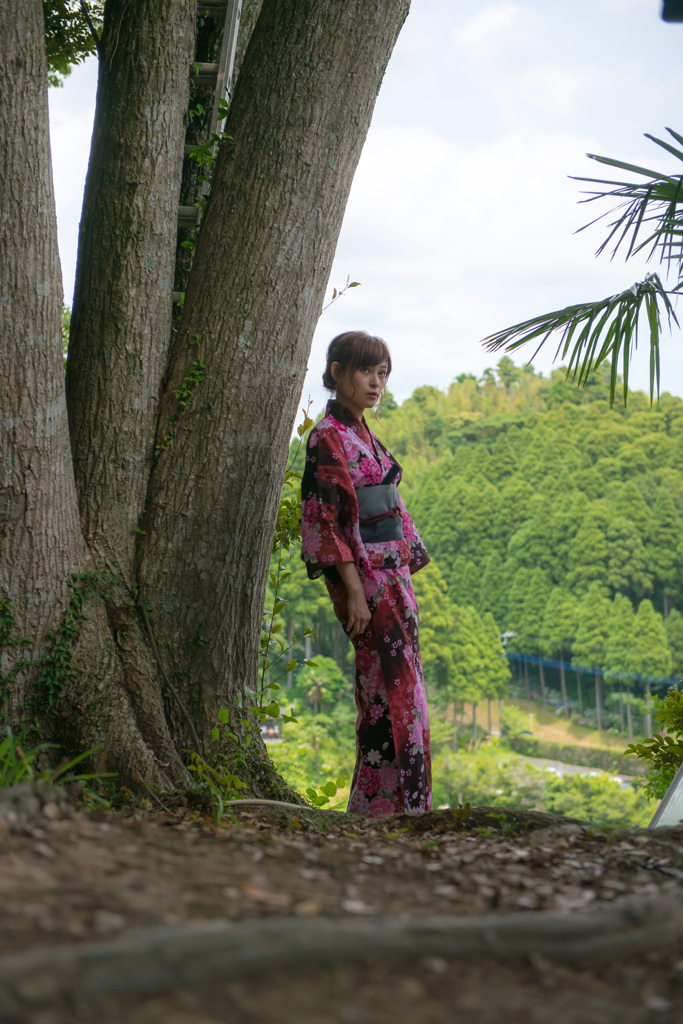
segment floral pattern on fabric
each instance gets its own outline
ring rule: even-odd
[[[325,418],[318,423],[309,436],[302,486],[302,556],[312,579],[324,572],[336,615],[346,631],[348,619],[348,594],[333,564],[353,560],[358,570],[372,618],[369,629],[353,640],[356,655],[357,753],[348,811],[375,817],[401,812],[421,812],[431,809],[431,771],[428,712],[418,639],[418,610],[409,576],[427,564],[430,558],[400,497],[404,539],[367,544],[361,540],[355,487],[381,483],[396,461],[367,428],[365,420],[357,420],[337,402],[329,402]]]

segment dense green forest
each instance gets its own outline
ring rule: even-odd
[[[399,407],[387,394],[382,412],[370,425],[404,467],[401,491],[432,556],[432,564],[413,578],[420,607],[420,637],[429,696],[436,711],[460,715],[464,704],[504,694],[512,674],[517,686],[598,727],[640,732],[646,692],[666,689],[666,679],[683,674],[683,431],[683,401],[664,392],[652,407],[645,393],[631,393],[627,406],[609,406],[609,366],[593,376],[584,390],[574,387],[560,368],[547,377],[504,358],[480,378],[461,374],[446,391],[422,386]],[[333,660],[350,683],[352,676],[352,651],[333,615],[323,581],[308,582],[302,564],[294,557],[280,596],[285,600],[283,632],[300,634],[306,625],[318,631],[307,652]],[[514,633],[508,640],[509,665],[502,651],[499,636]],[[294,464],[304,463],[301,449]]]

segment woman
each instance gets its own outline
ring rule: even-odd
[[[347,332],[335,338],[329,346],[323,385],[336,396],[327,404],[326,415],[310,433],[302,484],[302,553],[310,579],[324,574],[336,615],[355,646],[357,723],[357,753],[348,811],[375,817],[400,812],[421,812],[431,809],[431,770],[428,714],[418,639],[418,615],[410,575],[427,564],[430,559],[396,489],[402,468],[367,427],[363,413],[377,405],[391,370],[391,357],[385,341],[362,332]]]

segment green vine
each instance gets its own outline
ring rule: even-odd
[[[80,634],[83,622],[86,618],[85,609],[88,599],[118,579],[113,573],[88,572],[72,575],[68,583],[71,597],[63,618],[56,632],[46,633],[46,638],[52,642],[52,650],[42,658],[43,669],[37,681],[38,693],[36,701],[36,711],[46,711],[52,709],[58,704],[65,686],[73,675],[71,667],[72,651],[75,642]]]
[[[176,411],[170,417],[171,423],[175,423],[178,419],[181,411],[190,407],[196,390],[205,378],[206,367],[202,360],[198,359],[193,362],[178,388],[173,388],[172,392],[178,403]],[[176,435],[175,429],[171,429],[169,433],[165,435],[163,439],[155,445],[155,455],[168,449]],[[189,345],[198,347],[202,344],[199,335],[195,334],[189,338]],[[136,532],[145,533],[142,529],[136,528]],[[204,404],[201,408],[207,408]]]
[[[72,676],[71,664],[73,644],[81,632],[82,622],[86,619],[85,608],[87,601],[93,594],[102,592],[105,587],[118,579],[114,574],[108,573],[90,572],[72,575],[67,584],[70,591],[70,599],[62,620],[56,632],[48,632],[44,638],[51,643],[51,651],[40,658],[42,670],[36,682],[36,696],[29,706],[31,711],[39,713],[52,709],[58,703],[65,686]],[[15,622],[12,601],[3,597],[0,601],[0,656],[4,648],[14,646],[23,647],[33,643],[32,637],[14,637]],[[0,676],[0,723],[8,718],[5,709],[10,697],[12,685],[20,671],[32,663],[26,659],[19,659],[6,676]]]
[[[14,637],[15,622],[12,601],[8,598],[0,598],[0,662],[3,658],[4,649],[12,647],[24,647],[32,642],[30,637]],[[7,720],[6,706],[9,702],[14,681],[21,670],[30,665],[30,661],[23,659],[19,659],[6,676],[0,674],[0,723]]]

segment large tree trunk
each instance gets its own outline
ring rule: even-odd
[[[273,527],[290,432],[347,198],[388,57],[409,7],[409,0],[265,0],[237,84],[227,130],[235,141],[220,154],[179,331],[170,346],[171,279],[188,66],[192,51],[192,4],[179,0],[107,0],[96,126],[79,250],[79,269],[68,376],[69,413],[84,541],[79,528],[66,425],[60,341],[60,294],[47,144],[44,66],[34,66],[43,44],[39,0],[31,0],[29,17],[4,4],[0,24],[9,51],[3,62],[3,198],[13,209],[2,221],[11,258],[4,266],[3,316],[10,430],[0,509],[3,553],[20,634],[35,636],[34,661],[45,644],[45,632],[63,626],[71,573],[92,573],[78,588],[95,591],[72,639],[72,673],[63,674],[51,713],[52,733],[81,749],[102,743],[108,766],[129,782],[137,777],[164,787],[183,782],[182,747],[206,746],[220,706],[232,707],[256,678],[258,640]],[[15,705],[24,700],[19,678],[12,683]]]
[[[128,695],[135,681],[125,681],[100,599],[91,596],[85,618],[73,614],[72,592],[76,601],[98,585],[93,564],[81,534],[69,446],[61,333],[62,294],[48,141],[47,86],[41,0],[0,6],[0,91],[4,99],[0,127],[0,194],[3,207],[0,229],[5,257],[0,265],[0,327],[4,354],[0,366],[0,392],[2,396],[2,481],[0,487],[0,533],[1,597],[12,602],[16,637],[30,637],[33,642],[20,646],[4,643],[1,672],[9,706],[1,710],[14,726],[39,718],[46,736],[69,735],[79,750],[99,744],[117,753],[113,759],[125,774],[136,770],[154,782],[162,778],[143,740]],[[23,660],[29,663],[15,675],[12,670]],[[64,640],[69,641],[60,656],[55,656]]]
[[[102,37],[96,113],[79,239],[78,264],[67,366],[67,390],[72,450],[85,538],[100,567],[119,573],[127,583],[132,583],[136,534],[144,508],[159,408],[159,393],[170,345],[173,275],[181,171],[195,31],[194,3],[182,0],[107,0]]]
[[[167,673],[175,679],[202,735],[208,735],[220,707],[234,708],[238,694],[254,684],[270,545],[289,439],[301,391],[311,339],[319,314],[346,202],[387,60],[408,9],[408,0],[348,0],[265,0],[245,57],[225,131],[234,141],[220,152],[186,297],[182,322],[173,347],[157,437],[158,451],[149,488],[149,505],[138,544],[138,582],[151,603]],[[187,647],[201,628],[207,643],[193,652]],[[185,725],[176,718],[182,739]]]
[[[17,635],[32,638],[32,643],[21,648],[5,643],[0,650],[3,657],[0,674],[8,677],[19,661],[27,660],[35,664],[18,673],[13,687],[4,694],[9,719],[16,724],[20,707],[35,696],[28,690],[37,673],[37,664],[45,651],[45,635],[57,628],[69,601],[69,574],[80,572],[86,567],[86,552],[80,535],[76,497],[71,468],[64,387],[61,336],[62,291],[49,148],[47,112],[47,72],[44,54],[42,5],[39,0],[0,5],[0,93],[4,99],[0,123],[0,204],[0,234],[3,256],[0,265],[0,334],[2,341],[0,377],[2,448],[0,470],[0,597],[12,602]]]

